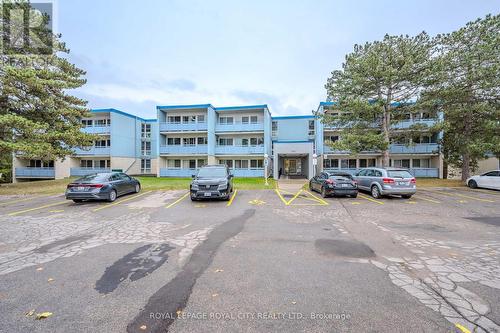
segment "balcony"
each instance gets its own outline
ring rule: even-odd
[[[436,178],[440,177],[439,176],[439,169],[437,168],[410,168],[409,171],[414,177]]]
[[[264,169],[262,168],[258,168],[260,169],[254,168],[256,169],[231,169],[230,172],[236,177],[264,177]]]
[[[208,153],[208,149],[207,145],[164,145],[160,146],[160,154],[184,155],[193,155],[200,154],[205,155]]]
[[[184,132],[203,131],[207,131],[207,124],[206,122],[200,123],[202,122],[194,123],[179,123],[165,122],[161,122],[159,125],[160,132]]]
[[[55,178],[55,169],[50,167],[18,167],[20,168],[15,168],[15,174],[16,178],[44,178],[48,179]]]
[[[198,169],[192,169],[186,168],[188,169],[176,168],[160,168],[160,177],[172,177],[187,178],[191,178],[193,174],[196,174],[197,170]]]
[[[439,145],[436,143],[424,143],[422,144],[414,144],[408,146],[404,144],[391,144],[390,149],[390,154],[431,154],[439,152]]]
[[[223,124],[217,123],[216,126],[215,131],[218,132],[260,132],[264,131],[264,123],[247,123],[235,122],[237,123],[229,124]]]
[[[95,126],[83,127],[81,130],[86,133],[91,134],[110,134],[110,126],[108,125],[104,126]]]
[[[391,127],[401,129],[406,129],[413,125],[420,124],[426,125],[430,127],[434,125],[438,122],[438,119],[418,119],[410,120],[412,119],[402,121],[392,125]]]
[[[263,155],[264,153],[264,145],[252,146],[221,146],[217,145],[215,148],[215,154],[218,155],[253,155],[251,154]]]
[[[91,155],[101,156],[101,155],[105,156],[109,156],[110,154],[110,147],[85,147],[83,148],[75,148],[74,151],[75,151],[74,155],[93,156]]]
[[[108,168],[71,168],[70,171],[70,176],[83,176],[91,174],[99,173],[103,173],[110,172],[110,169]]]

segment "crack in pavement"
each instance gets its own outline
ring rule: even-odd
[[[240,233],[243,229],[245,224],[255,213],[255,209],[248,209],[241,215],[231,219],[224,223],[214,228],[205,241],[193,250],[189,260],[178,274],[169,282],[153,294],[149,299],[147,303],[135,318],[127,325],[127,332],[136,332],[140,331],[155,332],[168,332],[169,326],[174,322],[180,311],[184,309],[188,301],[195,283],[211,263],[219,247],[225,242]]]

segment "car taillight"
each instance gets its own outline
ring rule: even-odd
[[[412,178],[410,182],[412,184],[416,184],[416,179],[414,178]]]
[[[71,183],[67,185],[67,188],[71,188],[76,186],[76,184],[73,184]]]
[[[335,185],[335,181],[331,180],[333,179],[328,179],[327,178],[326,183],[330,184]]]
[[[90,184],[88,185],[84,185],[92,188],[101,188],[105,185],[103,184]]]
[[[394,184],[395,182],[395,180],[391,178],[383,178],[383,183],[386,184]]]
[[[357,186],[357,181],[353,180],[352,183],[352,185]]]

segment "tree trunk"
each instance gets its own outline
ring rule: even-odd
[[[468,153],[464,153],[462,157],[462,165],[461,180],[464,181],[470,176],[470,156]]]
[[[391,104],[390,97],[391,99],[391,94],[389,91],[387,99],[387,104],[384,108],[383,119],[382,129],[384,136],[384,141],[387,145],[387,149],[382,152],[383,161],[382,159],[383,167],[389,167],[390,165],[390,151],[389,153],[390,145],[390,134],[391,112]]]

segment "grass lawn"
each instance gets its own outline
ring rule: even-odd
[[[416,178],[417,189],[419,187],[465,187],[465,184],[459,179],[448,179],[428,178]]]
[[[65,178],[67,179],[40,181],[25,182],[13,184],[1,184],[0,189],[0,195],[16,195],[39,194],[63,194],[66,188],[66,185],[76,178]],[[188,189],[192,178],[167,178],[145,177],[136,177],[141,183],[143,190],[165,190]],[[234,185],[236,189],[248,190],[267,189],[274,189],[276,185],[274,179],[269,179],[269,184],[266,188],[264,178],[234,178]]]

